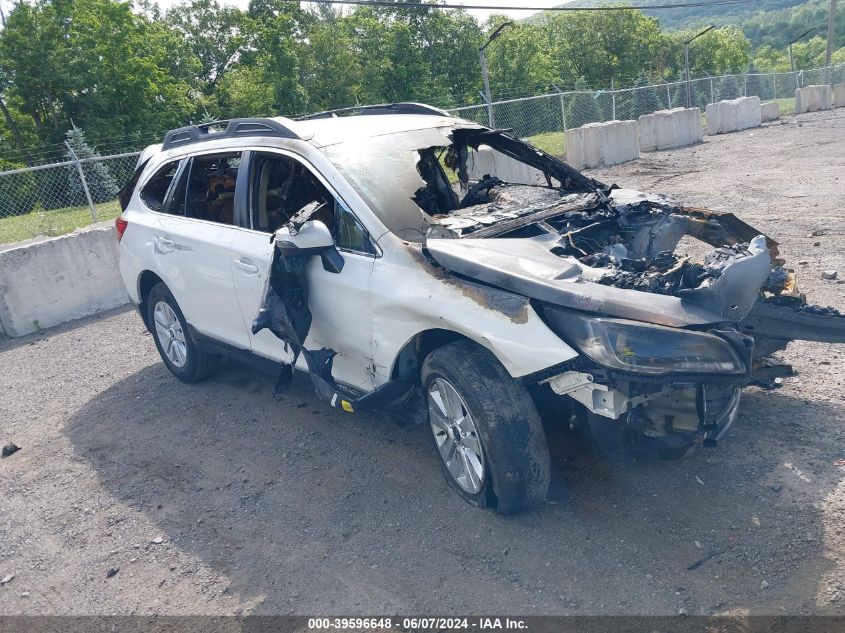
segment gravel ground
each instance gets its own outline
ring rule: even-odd
[[[537,511],[507,519],[466,505],[443,481],[427,429],[372,415],[348,415],[315,402],[308,384],[299,378],[283,402],[271,399],[272,378],[231,363],[204,385],[185,386],[168,375],[138,317],[127,309],[17,339],[0,341],[0,443],[16,442],[23,450],[0,462],[0,578],[15,576],[0,587],[0,614],[296,614],[451,613],[588,614],[845,613],[845,448],[843,383],[845,348],[797,342],[784,354],[799,372],[775,392],[748,389],[735,428],[716,450],[701,449],[679,462],[615,463],[596,456],[570,435],[555,430],[550,437],[553,469],[550,501]],[[684,202],[732,212],[781,241],[781,252],[800,270],[802,287],[818,303],[845,308],[844,285],[820,280],[822,270],[835,269],[845,277],[845,110],[801,116],[756,130],[711,138],[693,148],[648,154],[635,163],[591,173],[602,180],[673,195]]]

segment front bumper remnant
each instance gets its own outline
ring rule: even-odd
[[[705,446],[714,446],[736,419],[741,396],[741,386],[729,383],[690,383],[678,382],[662,384],[642,383],[632,380],[613,380],[609,385],[597,382],[595,376],[587,372],[568,371],[544,380],[555,394],[569,396],[585,408],[590,414],[618,422],[619,428],[640,435],[650,443],[675,443],[683,438],[682,444],[692,444],[698,437]]]

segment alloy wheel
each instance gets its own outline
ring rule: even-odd
[[[430,423],[438,450],[448,471],[453,479],[462,489],[471,494],[477,494],[483,488],[485,473],[484,457],[480,439],[471,415],[465,403],[453,385],[443,378],[435,378],[428,387],[427,398]]]

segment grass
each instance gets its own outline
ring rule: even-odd
[[[526,137],[524,140],[541,150],[556,157],[562,157],[565,152],[565,146],[564,133],[561,131],[541,133],[533,136]]]
[[[86,205],[45,211],[36,209],[27,214],[23,215],[0,218],[0,244],[4,244],[29,239],[40,236],[56,236],[68,233],[75,229],[89,225],[93,222],[89,207]],[[119,202],[115,200],[95,205],[99,221],[114,219],[120,214]]]
[[[794,114],[795,110],[795,100],[793,96],[788,98],[774,99],[779,105],[780,113],[781,117],[782,116]]]

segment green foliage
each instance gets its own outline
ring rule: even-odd
[[[635,119],[644,114],[648,114],[666,108],[661,98],[657,88],[646,87],[651,83],[645,75],[641,75],[636,84],[639,89],[633,91],[633,96],[631,100],[631,109],[628,114],[628,118]]]
[[[91,144],[104,148],[146,145],[166,129],[214,118],[300,114],[367,103],[417,100],[447,107],[479,103],[482,84],[477,51],[506,17],[493,15],[483,26],[463,10],[361,6],[340,10],[330,5],[279,0],[251,0],[245,11],[224,0],[182,0],[163,15],[151,0],[137,0],[134,7],[126,0],[31,0],[14,5],[0,34],[0,153],[23,162],[60,159],[65,132],[76,125],[86,130]],[[676,81],[682,73],[683,40],[696,32],[699,21],[733,22],[693,41],[690,53],[693,77],[743,71],[751,65],[764,71],[789,69],[782,42],[808,24],[817,27],[828,0],[760,0],[755,3],[706,7],[650,15],[648,11],[542,13],[507,28],[486,49],[494,100],[578,86],[583,89],[606,88],[613,77],[618,87],[645,82]],[[524,117],[525,104],[496,106],[497,121],[527,135],[557,129],[561,119],[560,104],[548,100],[532,104],[532,117]],[[584,95],[567,100],[568,126],[612,117],[612,99],[605,93],[597,99]],[[663,88],[617,96],[617,119],[669,105]],[[823,39],[816,37],[794,45],[797,67],[817,66],[824,57]],[[709,100],[709,85],[695,83],[693,100],[700,105]],[[768,21],[763,11],[775,11],[789,23],[782,27]],[[685,91],[677,86],[671,89],[673,105],[678,105]],[[726,85],[719,94],[734,94],[741,86]],[[685,32],[662,31],[660,26],[685,27]],[[45,200],[36,176],[36,197]],[[834,59],[845,59],[845,50],[834,53]],[[763,45],[752,55],[752,41]],[[423,7],[435,0],[418,0]]]
[[[94,203],[104,202],[113,199],[116,195],[119,188],[103,162],[94,161],[83,163],[83,171],[90,195]],[[71,147],[66,154],[67,160],[96,158],[98,155],[88,143],[82,129],[74,127],[66,133],[67,144]],[[68,165],[67,188],[64,193],[68,205],[81,205],[87,202],[82,183],[79,176],[77,165]]]
[[[721,79],[718,86],[717,97],[718,100],[726,100],[735,99],[744,95],[735,76],[729,75]]]
[[[569,99],[567,105],[567,126],[571,128],[574,127],[579,127],[587,123],[603,121],[603,115],[593,95],[589,93],[578,93]],[[587,90],[586,83],[583,78],[578,80],[575,87],[576,90]]]
[[[30,171],[0,177],[0,217],[15,216],[27,214],[34,208],[36,200],[35,191],[35,179]],[[0,171],[6,171],[21,168],[26,165],[13,163],[0,159]]]

